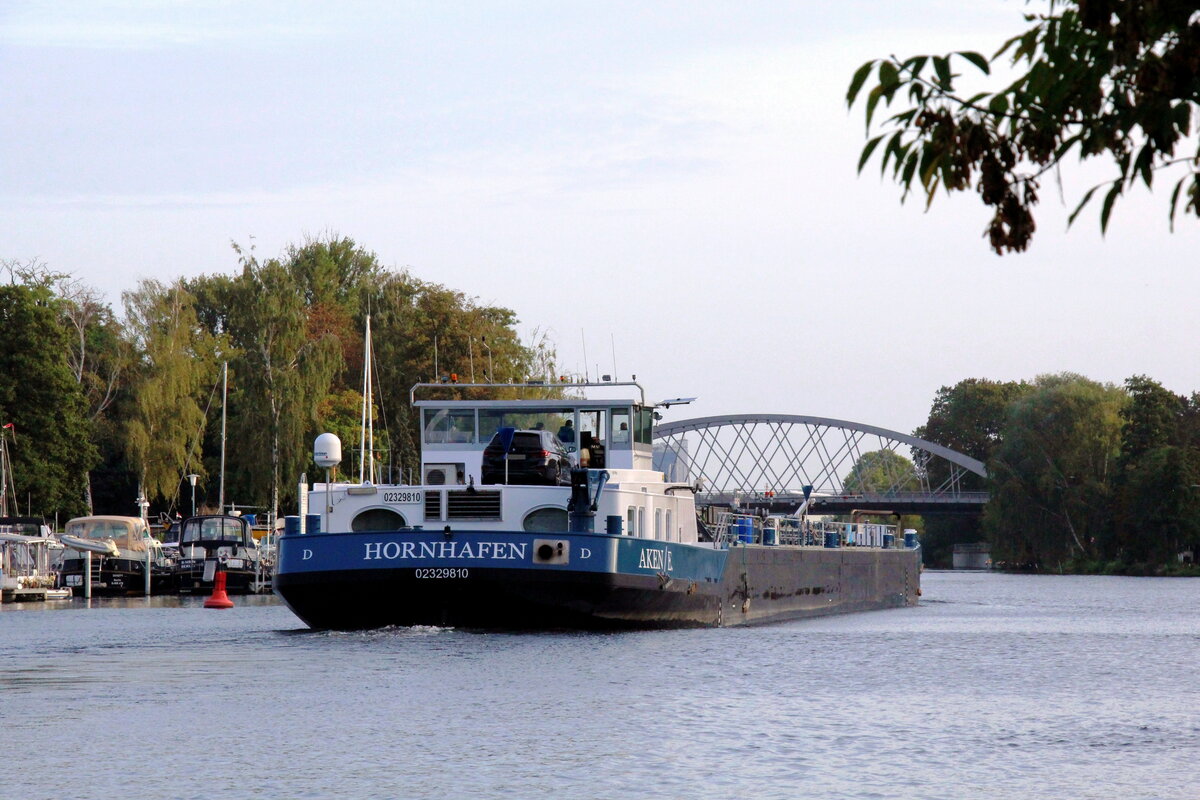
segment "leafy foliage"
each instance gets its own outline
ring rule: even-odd
[[[1121,410],[1128,398],[1120,388],[1067,373],[1038,377],[1033,389],[1010,405],[1002,442],[998,444],[989,465],[992,493],[984,521],[991,534],[996,558],[1019,563],[1050,564],[1095,557],[1111,519],[1112,480],[1120,450],[1122,425]]]
[[[213,378],[216,343],[213,337],[200,327],[194,310],[195,300],[179,281],[169,287],[155,280],[142,280],[137,290],[123,294],[126,311],[126,330],[136,357],[131,372],[132,412],[125,425],[127,452],[139,475],[141,487],[147,499],[176,498],[180,481],[197,459],[199,441],[204,429],[204,413],[200,406],[200,395]]]
[[[864,453],[860,456],[843,480],[844,490],[849,493],[873,492],[920,491],[920,486],[912,461],[891,450],[879,450]]]
[[[1135,376],[1125,381],[1130,400],[1121,413],[1123,421],[1121,447],[1115,484],[1114,534],[1109,546],[1112,555],[1127,563],[1165,563],[1181,551],[1195,548],[1200,542],[1200,494],[1196,491],[1200,468],[1200,459],[1194,446],[1189,446],[1185,438],[1186,422],[1192,410],[1189,401],[1169,391],[1145,376]]]
[[[971,51],[868,61],[855,72],[846,95],[851,107],[866,88],[865,113],[869,132],[881,101],[887,107],[900,96],[912,104],[882,122],[883,133],[868,139],[859,160],[859,172],[878,151],[881,169],[902,187],[904,198],[918,185],[930,204],[940,188],[948,193],[974,190],[994,213],[986,228],[989,241],[996,253],[1026,250],[1036,228],[1033,212],[1044,176],[1073,154],[1081,160],[1103,156],[1116,168],[1111,180],[1085,191],[1069,219],[1072,223],[1099,191],[1104,189],[1100,215],[1101,230],[1106,232],[1116,200],[1139,181],[1151,188],[1157,173],[1174,167],[1183,172],[1170,193],[1169,217],[1173,227],[1178,209],[1200,216],[1200,149],[1192,128],[1200,117],[1200,8],[1196,1],[1122,2],[1116,0],[1049,0],[1047,13],[1026,15],[1032,27],[1008,40],[990,59]],[[962,68],[987,76],[1005,57],[1019,73],[1006,87],[967,96],[962,90]]]
[[[18,501],[24,511],[51,516],[58,511],[72,516],[85,511],[85,475],[95,462],[97,453],[91,440],[86,401],[66,359],[70,337],[63,324],[58,301],[47,282],[23,277],[22,282],[0,286],[0,376],[0,425],[13,425],[2,433],[8,436]]]
[[[1001,441],[1010,405],[1033,388],[1026,382],[1002,382],[973,378],[961,381],[953,386],[941,387],[935,396],[926,424],[913,431],[915,436],[937,443],[987,463]],[[978,514],[938,514],[925,515],[922,542],[923,553],[927,564],[947,567],[951,564],[953,545],[961,543],[978,542],[985,538]],[[930,485],[937,486],[944,484],[950,477],[950,464],[942,459],[932,459],[926,464]],[[987,480],[971,472],[959,476],[959,486],[964,491],[987,491]]]

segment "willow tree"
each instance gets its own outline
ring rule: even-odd
[[[204,434],[205,416],[199,400],[215,376],[216,340],[198,324],[194,298],[179,281],[169,285],[151,279],[141,281],[136,290],[122,294],[126,317],[125,325],[133,356],[129,381],[132,409],[126,424],[126,450],[138,475],[140,491],[149,500],[164,498],[172,501],[177,497],[181,478],[190,471],[200,469],[199,444]]]

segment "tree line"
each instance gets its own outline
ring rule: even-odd
[[[281,513],[295,505],[297,476],[315,472],[310,444],[317,433],[332,430],[347,443],[347,463],[359,440],[366,319],[371,316],[375,394],[371,413],[376,432],[376,474],[400,480],[418,469],[419,430],[407,397],[410,385],[457,373],[463,381],[520,380],[554,373],[554,352],[544,334],[522,343],[512,309],[482,304],[459,291],[381,265],[376,255],[348,238],[333,236],[289,246],[279,257],[263,259],[253,249],[234,246],[236,270],[168,281],[147,278],[122,295],[120,314],[93,288],[38,261],[4,263],[10,281],[0,287],[0,420],[11,456],[16,493],[7,512],[63,519],[86,513],[137,514],[139,497],[148,501],[152,513],[191,513],[189,474],[197,475],[197,505],[216,510],[221,469],[222,364],[227,365],[225,502],[248,510]]]
[[[1147,376],[1132,376],[1120,386],[1093,381],[1076,374],[1062,373],[1014,383],[971,378],[937,391],[927,422],[913,433],[985,462],[989,476],[964,475],[963,490],[991,492],[983,517],[930,515],[925,518],[926,563],[947,564],[954,543],[989,540],[994,561],[1013,568],[1061,571],[1098,571],[1132,574],[1150,574],[1179,571],[1200,547],[1200,393],[1180,397]],[[933,484],[946,478],[936,472],[947,468],[933,461],[929,466]]]

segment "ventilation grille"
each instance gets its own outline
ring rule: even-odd
[[[497,491],[480,491],[470,492],[462,490],[448,492],[447,519],[501,519],[501,493]]]
[[[424,516],[426,521],[435,520],[441,520],[442,516],[441,507],[441,500],[443,492],[438,490],[426,490],[425,495],[425,503]]]

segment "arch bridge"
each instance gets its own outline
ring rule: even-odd
[[[987,492],[972,490],[987,475],[984,463],[938,444],[913,436],[875,426],[829,418],[774,413],[695,418],[659,425],[654,430],[655,464],[669,479],[698,485],[697,501],[700,506],[723,506],[775,513],[794,513],[809,495],[808,513],[847,514],[857,510],[894,514],[979,511],[987,500]]]

